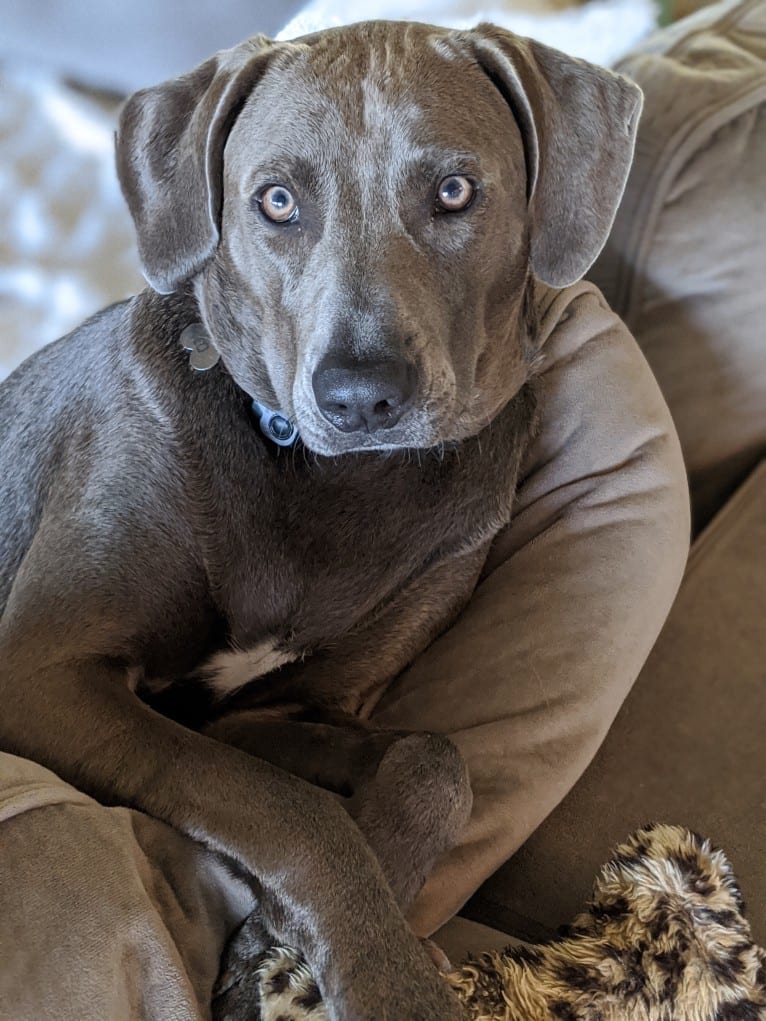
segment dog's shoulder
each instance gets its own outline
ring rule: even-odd
[[[99,311],[67,335],[41,348],[20,364],[0,385],[0,437],[10,437],[13,425],[23,419],[25,430],[35,430],[35,424],[44,432],[58,414],[77,406],[91,394],[103,393],[104,378],[114,361],[110,356],[110,350],[129,331],[132,307],[136,299],[127,299]]]

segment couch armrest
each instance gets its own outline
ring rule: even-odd
[[[544,939],[575,915],[590,891],[594,877],[614,845],[649,820],[684,825],[709,837],[725,849],[741,882],[756,940],[766,943],[766,873],[762,854],[766,843],[766,681],[764,613],[766,595],[766,461],[762,463],[696,542],[680,592],[662,634],[598,754],[576,787],[511,860],[490,879],[463,911],[467,917],[526,939]]]

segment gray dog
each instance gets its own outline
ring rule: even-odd
[[[463,761],[444,737],[376,732],[364,723],[387,685],[459,612],[470,596],[494,536],[509,520],[520,459],[533,426],[536,329],[529,297],[534,278],[558,288],[584,274],[606,240],[631,159],[641,94],[622,78],[487,25],[461,33],[414,24],[367,23],[278,44],[256,37],[208,61],[184,77],[138,93],[124,106],[117,141],[119,179],[135,222],[148,291],[108,309],[22,365],[0,389],[0,747],[43,763],[103,801],[139,807],[218,851],[252,880],[261,908],[229,958],[240,985],[219,1010],[237,1018],[257,1009],[247,994],[246,959],[264,933],[303,950],[337,1021],[449,1021],[461,1011],[402,916],[437,856],[457,839],[471,809]]]

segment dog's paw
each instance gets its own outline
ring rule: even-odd
[[[260,990],[261,1021],[328,1021],[328,1015],[317,985],[307,964],[301,955],[290,947],[280,946],[271,949],[264,954],[257,968]]]
[[[261,980],[257,969],[251,962],[249,967],[240,969],[230,968],[222,972],[213,994],[212,1007],[212,1021],[262,1021],[263,1017],[261,1001]]]
[[[273,944],[273,939],[264,926],[257,908],[233,935],[226,947],[221,962],[221,971],[213,991],[212,1006],[212,1021],[261,1021],[261,981],[258,969],[260,963]]]

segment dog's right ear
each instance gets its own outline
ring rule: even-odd
[[[566,287],[581,278],[592,265],[608,238],[631,166],[642,101],[641,89],[624,77],[498,27],[484,23],[470,33],[456,33],[456,38],[468,41],[477,62],[505,98],[515,118],[524,143],[527,166],[528,210],[531,268],[539,280],[555,288]]]
[[[135,224],[144,275],[151,286],[161,293],[169,293],[200,271],[218,247],[223,196],[222,191],[223,150],[229,133],[245,101],[280,46],[258,35],[233,48],[222,51],[186,75],[131,95],[121,111],[116,141],[117,170],[122,190]]]

